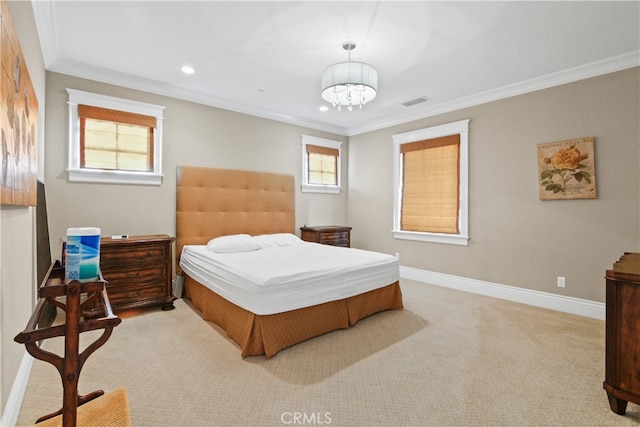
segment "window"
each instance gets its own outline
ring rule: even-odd
[[[70,138],[69,145],[69,161],[68,172],[70,181],[155,185],[160,185],[162,180],[161,161],[163,111],[165,107],[69,89],[69,98]]]
[[[461,245],[468,245],[468,127],[469,119],[448,124],[400,134],[393,136],[394,152],[394,221],[393,232],[395,238]]]
[[[303,167],[302,174],[303,177],[302,192],[340,193],[341,169],[341,142],[334,141],[303,135],[302,138],[302,163]]]

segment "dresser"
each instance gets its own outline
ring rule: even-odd
[[[640,405],[640,253],[625,253],[606,273],[606,307],[605,370],[604,388],[607,394],[611,410],[617,414],[624,415],[629,401]]]
[[[329,245],[345,247],[350,247],[350,234],[352,227],[329,225],[327,226],[304,226],[300,228],[301,232],[301,238],[305,241],[319,243]]]
[[[120,312],[125,310],[159,306],[164,310],[170,310],[174,308],[173,302],[176,298],[172,295],[172,245],[174,238],[167,235],[142,235],[119,239],[114,239],[107,237],[101,237],[100,254],[100,266],[103,277],[107,282],[107,288],[110,302],[114,312]],[[95,304],[90,306],[83,314],[88,317],[95,316],[98,308]]]

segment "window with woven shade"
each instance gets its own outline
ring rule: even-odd
[[[445,137],[405,144],[401,146],[403,169],[401,223],[401,229],[409,231],[455,234],[459,232],[458,222],[459,202],[459,134]]]
[[[302,135],[302,164],[303,168],[302,175],[303,179],[302,192],[340,193],[341,162],[340,159],[342,142],[328,140],[310,136]]]
[[[71,122],[69,150],[69,180],[74,181],[161,185],[162,114],[164,107],[68,89],[69,97],[69,105]]]
[[[307,180],[309,184],[320,185],[337,185],[337,167],[339,154],[339,150],[332,148],[308,144],[306,147],[308,167],[308,173]]]
[[[394,235],[397,238],[464,245],[468,244],[468,197],[467,193],[468,159],[468,120],[398,135],[394,135],[394,168],[395,174],[394,197]]]
[[[85,105],[80,104],[78,108],[78,114],[80,121],[80,144],[81,168],[148,172],[152,170],[154,149],[153,139],[154,131],[157,122],[155,117]]]

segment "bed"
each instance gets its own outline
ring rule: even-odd
[[[240,347],[242,357],[262,355],[269,357],[292,345],[335,330],[348,328],[363,318],[382,311],[403,308],[397,260],[389,255],[355,249],[334,247],[300,241],[295,234],[295,187],[293,175],[187,166],[177,166],[176,215],[176,249],[178,274],[183,275],[185,295],[206,320],[215,323]],[[261,257],[268,256],[289,260],[283,264],[284,272],[269,269],[277,262]],[[367,266],[353,267],[344,262],[347,256],[354,256]],[[319,260],[328,261],[329,273],[323,277]],[[306,256],[313,262],[303,267]],[[256,267],[261,265],[267,269],[266,273]],[[247,251],[237,248],[247,244]],[[303,256],[303,248],[311,252]]]

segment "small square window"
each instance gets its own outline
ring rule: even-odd
[[[162,180],[161,161],[163,111],[164,107],[68,89],[69,97],[70,131],[68,172],[70,181],[152,185],[160,185]]]
[[[328,140],[304,135],[302,137],[302,163],[303,167],[302,174],[302,192],[337,193],[341,191],[340,183],[341,171],[341,142]]]

